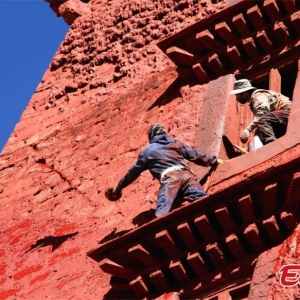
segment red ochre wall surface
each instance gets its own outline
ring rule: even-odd
[[[179,81],[175,65],[156,47],[157,41],[223,9],[227,1],[174,1],[170,0],[158,1],[95,1],[48,1],[56,14],[61,16],[70,24],[70,28],[9,139],[0,157],[0,299],[102,299],[109,289],[109,275],[103,273],[97,264],[85,254],[96,247],[99,242],[115,237],[139,225],[145,213],[151,213],[155,207],[158,182],[152,179],[148,172],[143,173],[136,182],[124,190],[122,199],[116,203],[105,200],[104,192],[107,187],[115,185],[133,163],[139,152],[148,143],[146,132],[151,122],[160,122],[166,126],[170,134],[203,152],[209,151],[217,154],[220,150],[220,144],[210,144],[206,138],[213,140],[221,136],[214,115],[209,115],[209,109],[203,100],[209,98],[208,85],[191,84]],[[226,98],[234,79],[231,75],[212,85],[224,84],[226,89],[216,88]],[[225,106],[213,110],[217,114],[222,114],[224,109],[231,109]],[[212,121],[214,130],[211,134],[209,125]]]
[[[110,289],[110,275],[102,272],[97,263],[86,254],[103,243],[145,223],[153,217],[159,183],[146,171],[131,185],[124,190],[122,199],[113,203],[105,199],[104,192],[107,187],[114,186],[134,162],[140,151],[148,142],[146,133],[150,123],[157,122],[163,123],[174,138],[185,142],[202,152],[209,152],[226,159],[221,143],[223,133],[234,143],[238,143],[238,133],[252,115],[244,110],[237,118],[234,98],[228,95],[235,79],[231,74],[205,84],[179,79],[176,67],[157,46],[158,41],[220,11],[229,4],[238,2],[234,0],[175,1],[171,0],[123,0],[92,0],[88,1],[72,0],[46,0],[56,15],[60,16],[57,22],[68,22],[70,28],[3,150],[0,159],[0,299],[103,299]],[[284,288],[279,284],[277,271],[282,264],[299,263],[299,231],[297,227],[291,236],[280,245],[265,252],[259,256],[253,276],[248,299],[293,299],[298,297],[298,287]],[[230,171],[223,164],[213,180],[220,183],[213,186],[211,191],[224,189],[227,183],[238,179],[233,177],[235,166],[233,161]],[[191,165],[200,178],[208,170]],[[293,140],[298,134],[298,127],[290,129]],[[294,106],[292,118],[296,119],[298,107]],[[272,167],[275,159],[266,163],[266,167]],[[296,156],[299,150],[295,145],[292,155]],[[265,147],[269,152],[276,153],[276,149]],[[251,161],[246,161],[248,167],[251,172]],[[284,163],[289,157],[284,157]]]

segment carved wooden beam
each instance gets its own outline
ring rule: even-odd
[[[232,24],[233,24],[235,28],[239,33],[242,37],[246,37],[250,35],[252,31],[251,30],[248,26],[244,17],[243,14],[239,14],[235,16],[234,16],[232,20]]]
[[[237,68],[237,67],[241,66],[244,62],[242,58],[242,56],[240,52],[239,51],[236,46],[229,47],[229,45],[226,50],[227,50],[226,52],[229,58],[229,59],[233,66]]]
[[[283,22],[277,22],[274,27],[274,31],[280,42],[280,44],[284,43],[288,43],[292,40],[291,39],[289,35],[289,32],[286,26]]]
[[[271,40],[269,38],[265,30],[262,30],[257,32],[256,39],[260,46],[267,52],[272,48],[273,44]]]
[[[287,1],[282,1],[282,3],[286,9],[288,14],[295,12],[297,9],[295,0],[291,0]]]
[[[100,264],[100,268],[104,271],[103,272],[113,275],[114,275],[121,278],[130,280],[133,279],[135,273],[132,269],[128,269],[121,266],[115,263],[108,259],[104,259]]]
[[[281,16],[279,8],[275,0],[266,0],[263,4],[264,9],[271,21],[275,22],[281,18]],[[283,1],[281,2],[285,2],[287,1]]]
[[[237,38],[231,31],[227,23],[223,22],[222,22],[214,26],[216,27],[214,28],[216,32],[226,43],[230,43],[231,42]]]
[[[191,66],[196,63],[196,61],[200,58],[198,58],[192,54],[187,51],[186,51],[175,46],[168,49],[167,49],[166,53],[174,63],[179,64],[189,65]]]
[[[202,45],[211,50],[215,51],[216,48],[218,48],[222,46],[222,44],[215,40],[215,38],[213,34],[208,30],[204,30],[196,35],[196,40]]]
[[[247,13],[247,17],[248,17],[251,23],[256,30],[258,30],[265,26],[266,26],[266,24],[264,20],[263,16],[258,6],[257,5],[253,7],[249,9],[248,9]]]
[[[200,82],[206,82],[210,79],[206,72],[203,68],[199,62],[198,64],[197,64],[193,66],[193,70],[196,75],[198,78]]]

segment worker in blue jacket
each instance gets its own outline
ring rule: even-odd
[[[224,162],[213,155],[197,153],[199,152],[180,141],[176,141],[171,137],[167,135],[165,127],[160,124],[152,124],[148,131],[149,144],[140,153],[137,160],[129,170],[125,176],[121,178],[118,184],[113,190],[114,195],[120,194],[123,189],[137,179],[144,170],[149,170],[153,177],[160,181],[160,188],[158,194],[155,216],[159,217],[169,212],[176,197],[179,196],[188,201],[193,201],[206,195],[206,194],[195,175],[190,170],[188,166],[185,162],[186,159],[198,165],[205,166],[211,166],[215,164]]]

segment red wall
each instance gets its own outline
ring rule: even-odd
[[[69,23],[73,20],[71,8],[78,9],[78,18],[74,21],[43,78],[6,145],[0,158],[0,208],[1,213],[0,256],[0,299],[100,299],[109,290],[109,276],[103,273],[94,261],[87,257],[86,253],[97,246],[100,241],[117,235],[136,226],[154,211],[158,184],[148,173],[143,174],[134,184],[124,190],[122,199],[118,202],[110,202],[105,199],[104,192],[107,187],[114,185],[133,163],[140,150],[147,144],[146,132],[151,122],[162,122],[169,130],[170,135],[182,140],[201,151],[206,151],[207,145],[203,146],[199,121],[203,115],[203,100],[207,92],[207,86],[178,82],[174,65],[160,51],[156,45],[158,40],[189,25],[195,21],[208,16],[223,7],[226,1],[182,1],[178,3],[171,1],[91,1],[87,4],[70,0],[60,10]],[[225,83],[229,90],[231,77]]]

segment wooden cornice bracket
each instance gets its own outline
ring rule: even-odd
[[[246,37],[250,35],[251,35],[251,31],[246,22],[245,18],[242,13],[239,14],[233,17],[232,22],[235,28],[239,33],[242,37]]]
[[[215,40],[215,38],[213,34],[208,30],[205,30],[197,34],[196,35],[196,41],[207,48],[214,51],[217,47],[218,48],[222,47],[222,44]]]
[[[275,0],[266,0],[263,5],[264,9],[266,12],[268,16],[272,22],[275,22],[281,18],[281,15],[280,10]],[[285,1],[284,1],[282,2],[287,2]]]
[[[197,60],[199,60],[199,58],[188,52],[175,46],[173,47],[171,47],[166,50],[166,53],[174,63],[178,65],[179,64],[187,65],[191,66],[196,63]]]
[[[253,7],[249,9],[248,9],[247,13],[247,17],[248,17],[251,23],[256,30],[260,30],[262,28],[266,26],[266,24],[264,20],[263,16],[258,6],[257,5]]]
[[[202,67],[200,63],[196,63],[198,64],[193,65],[193,70],[196,75],[198,78],[200,82],[201,83],[208,82],[210,78],[209,77],[206,72]]]
[[[227,22],[222,22],[220,23],[215,25],[215,28],[214,28],[216,32],[226,43],[230,43],[239,37],[235,35],[231,32],[231,30],[227,24],[225,23]]]

